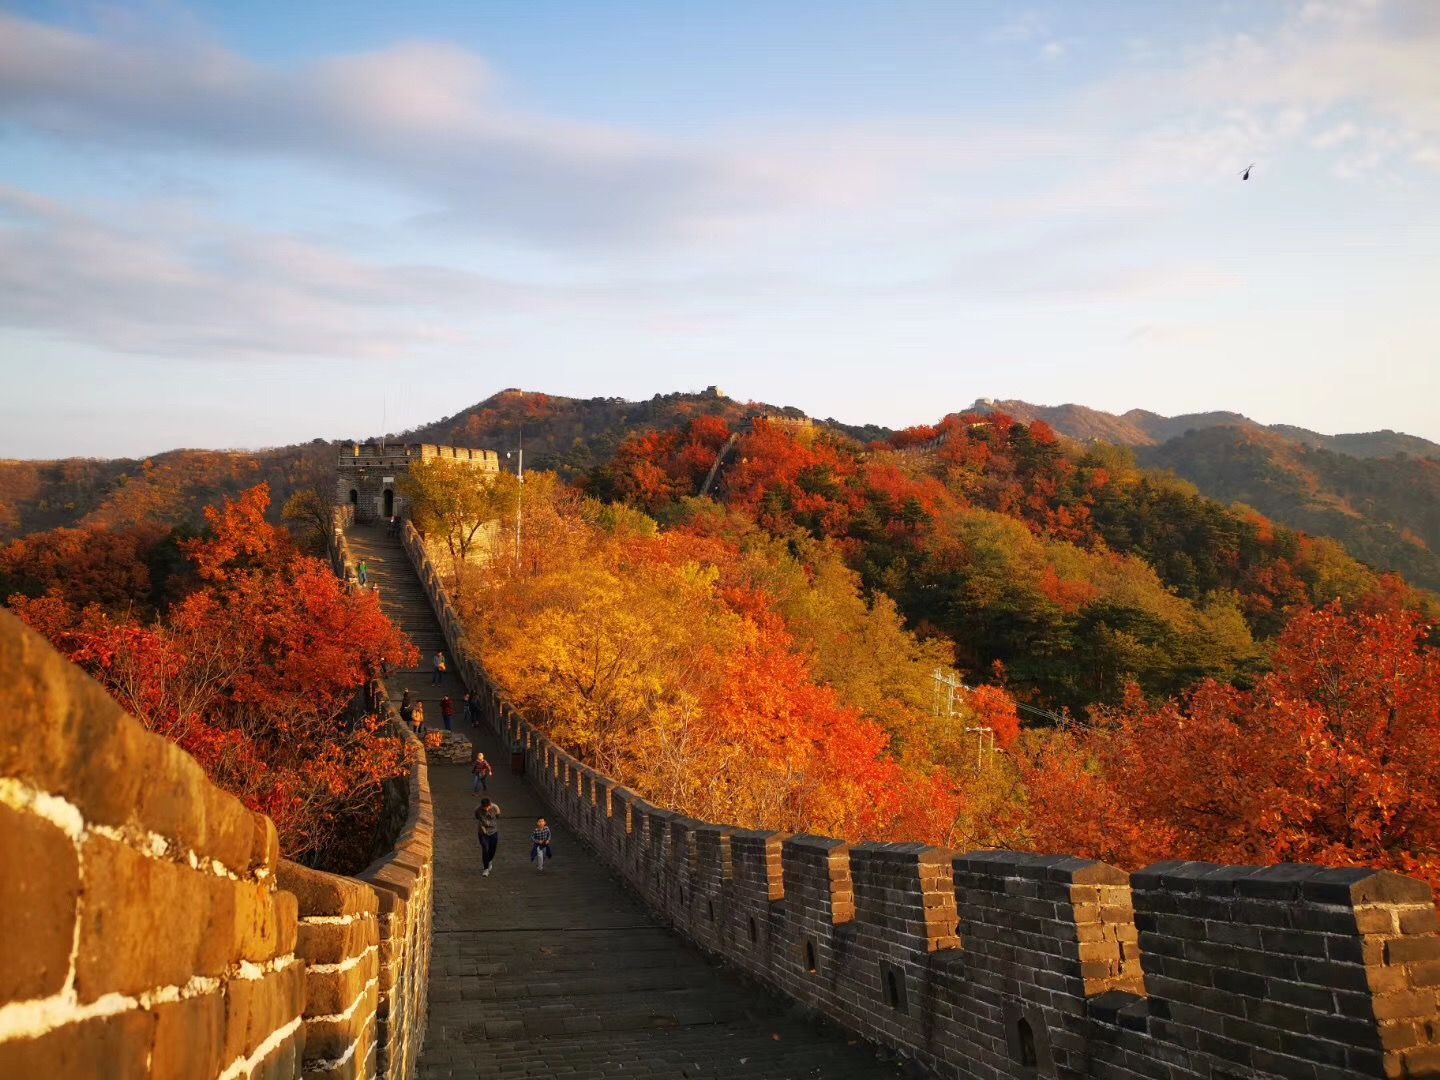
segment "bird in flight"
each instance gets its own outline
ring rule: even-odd
[[[1240,175],[1241,180],[1248,180],[1252,169],[1254,168],[1254,163],[1248,164]]]

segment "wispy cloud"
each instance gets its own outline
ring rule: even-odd
[[[413,42],[363,54],[340,56],[287,69],[258,65],[230,51],[190,41],[142,45],[110,41],[0,13],[0,116],[44,135],[129,146],[289,158],[363,172],[425,195],[453,220],[481,222],[488,230],[568,241],[624,237],[635,241],[684,229],[693,217],[765,198],[765,190],[722,158],[690,146],[612,127],[526,113],[506,106],[492,70],[479,56],[448,44]]]
[[[390,358],[475,343],[468,330],[475,315],[510,310],[526,303],[526,293],[514,286],[439,267],[373,265],[331,248],[289,236],[234,230],[161,207],[129,213],[123,225],[20,190],[0,188],[0,324],[43,330],[117,352],[171,357],[229,359],[286,356]]]

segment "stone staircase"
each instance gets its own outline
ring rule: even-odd
[[[421,652],[420,669],[428,672],[433,654],[438,650],[448,651],[441,630],[422,586],[415,574],[398,536],[391,534],[385,526],[353,525],[346,533],[354,561],[367,563],[369,583],[379,587],[383,610],[402,630]]]
[[[488,792],[504,810],[494,874],[482,879],[474,824],[470,769],[431,751],[429,776],[435,812],[434,950],[429,985],[429,1028],[418,1074],[419,1080],[486,1080],[510,1077],[614,1077],[626,1080],[894,1080],[900,1073],[853,1037],[812,1020],[799,1009],[707,959],[663,926],[555,816],[536,790],[509,769],[509,751],[491,731],[470,728],[457,713],[456,736],[472,740],[497,765]],[[430,684],[429,660],[444,643],[438,622],[400,541],[381,526],[356,525],[346,531],[352,558],[366,561],[370,582],[379,586],[382,607],[421,650],[420,669],[393,673],[388,682],[392,696],[407,688],[424,706],[431,731],[439,727],[438,699],[444,693],[458,703],[464,692],[452,662],[441,687]],[[534,820],[548,814],[555,831],[557,857],[540,875],[529,862],[527,837]]]

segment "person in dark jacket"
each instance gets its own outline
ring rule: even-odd
[[[500,807],[487,797],[482,799],[474,814],[478,824],[478,838],[482,852],[483,867],[482,876],[488,877],[497,849],[499,836],[498,829],[498,820],[501,814]]]

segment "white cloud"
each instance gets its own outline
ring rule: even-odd
[[[0,322],[11,327],[37,329],[127,354],[228,359],[301,355],[387,359],[441,347],[473,343],[474,315],[515,309],[527,303],[523,290],[474,275],[436,267],[374,265],[297,237],[237,231],[160,208],[118,215],[89,215],[23,191],[0,188]]]
[[[492,231],[571,242],[620,237],[636,240],[683,229],[689,219],[713,208],[759,202],[769,194],[725,160],[694,147],[596,124],[572,123],[510,109],[501,101],[491,69],[475,54],[444,44],[408,43],[369,53],[332,58],[290,70],[261,66],[217,47],[192,44],[133,45],[107,41],[0,13],[0,116],[45,135],[135,146],[281,157],[355,169],[424,194],[452,219],[479,222]]]

